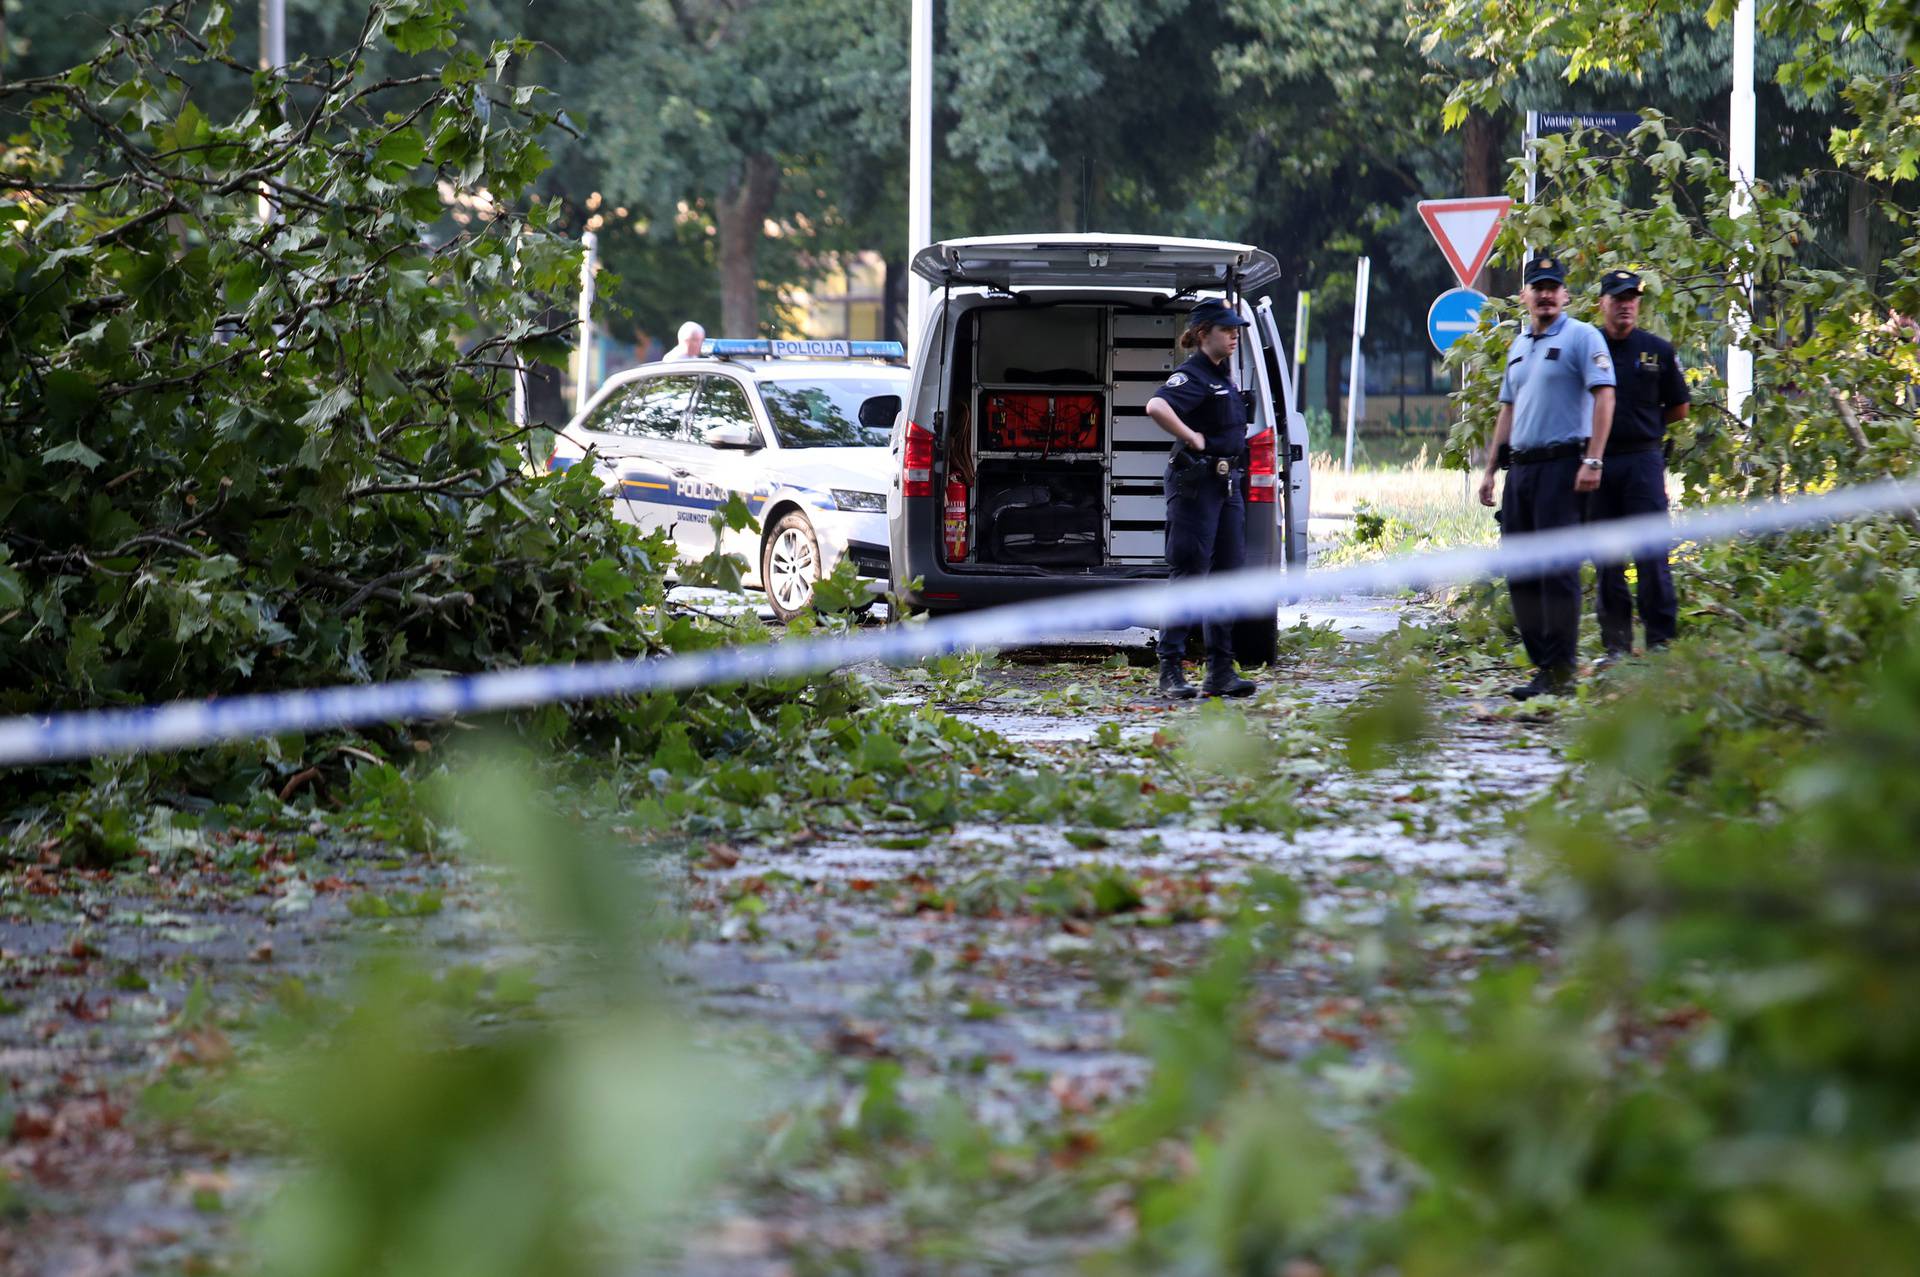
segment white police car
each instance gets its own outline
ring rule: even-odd
[[[612,376],[558,436],[548,469],[565,469],[591,455],[621,516],[647,531],[665,529],[684,558],[699,559],[715,546],[711,517],[733,492],[740,494],[759,521],[760,531],[728,532],[721,548],[745,559],[747,584],[764,589],[775,615],[787,620],[811,606],[815,582],[848,556],[879,595],[889,576],[885,496],[890,474],[888,439],[909,383],[902,344],[893,342],[708,340],[702,357],[644,365]]]

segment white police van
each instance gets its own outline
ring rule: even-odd
[[[761,530],[728,532],[721,548],[745,559],[747,584],[764,590],[772,609],[783,621],[808,609],[816,581],[849,556],[876,596],[884,595],[888,574],[885,493],[891,466],[886,445],[908,386],[904,347],[898,342],[706,340],[702,357],[643,365],[611,377],[557,437],[547,468],[559,471],[591,457],[622,517],[646,531],[665,529],[682,558],[699,559],[714,548],[713,512],[733,494],[741,495],[756,516]]]
[[[1258,247],[1219,241],[1093,234],[955,238],[916,253],[911,268],[936,288],[917,350],[905,411],[891,438],[894,466],[888,489],[888,526],[893,587],[912,605],[936,613],[1165,578],[1166,506],[1161,479],[1172,442],[1143,412],[1148,399],[1186,355],[1175,347],[1190,308],[1202,299],[1222,299],[1249,320],[1234,361],[1233,380],[1251,396],[1246,541],[1248,566],[1306,563],[1309,476],[1304,418],[1298,409],[1288,360],[1269,303],[1249,304],[1245,295],[1278,281],[1278,263]],[[1271,614],[1236,627],[1236,652],[1243,665],[1271,660],[1277,626]]]

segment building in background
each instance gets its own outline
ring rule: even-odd
[[[872,252],[825,255],[818,260],[818,271],[806,286],[792,290],[791,300],[801,316],[802,336],[823,339],[884,340],[886,266],[882,255]]]

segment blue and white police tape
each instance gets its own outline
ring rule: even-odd
[[[1676,541],[1710,542],[1920,507],[1920,483],[1885,481],[1795,500],[1710,508],[1674,520],[1650,515],[1509,538],[1497,547],[1443,551],[1321,572],[1254,569],[1211,577],[1074,594],[871,631],[639,659],[551,666],[391,683],[181,701],[146,707],[0,719],[0,766],[50,762],[107,754],[187,748],[278,734],[497,711],[626,694],[675,690],[824,672],[863,662],[902,663],[961,650],[1044,642],[1090,631],[1258,615],[1306,599],[1463,583],[1498,576],[1524,576],[1593,560],[1623,560]]]

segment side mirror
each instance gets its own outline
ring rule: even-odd
[[[707,446],[719,449],[755,450],[761,446],[755,426],[747,423],[727,422],[709,428],[703,432],[703,441]]]

